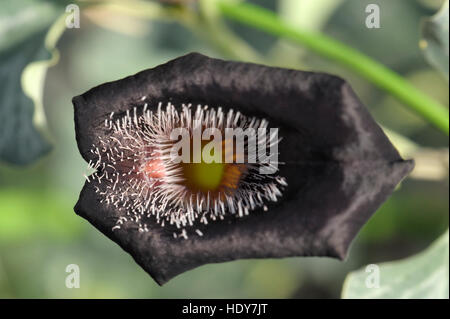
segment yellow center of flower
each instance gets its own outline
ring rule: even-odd
[[[201,156],[201,163],[182,163],[182,173],[185,179],[184,184],[194,192],[200,191],[205,193],[209,191],[213,193],[220,191],[231,191],[236,190],[243,171],[244,165],[240,165],[232,163],[225,163],[225,155],[224,147],[220,145],[222,149],[222,157],[216,156],[214,147],[211,149],[209,155],[215,160],[209,161],[205,161],[205,157]],[[206,155],[204,153],[204,149],[208,141],[203,141],[201,149],[202,155]]]
[[[221,184],[225,170],[226,163],[206,163],[203,161],[200,163],[189,163],[183,165],[183,174],[185,178],[188,185],[194,189],[202,191],[213,191],[217,189]]]

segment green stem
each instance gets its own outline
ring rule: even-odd
[[[198,22],[196,27],[197,31],[203,33],[205,38],[215,47],[221,52],[232,59],[244,60],[248,62],[260,63],[264,63],[263,57],[261,56],[244,41],[243,41],[230,30],[222,19],[222,15],[213,1],[209,0],[198,0],[198,7],[199,13]]]
[[[442,131],[448,135],[449,133],[449,114],[448,109],[427,95],[423,93],[409,83],[401,76],[365,55],[356,50],[320,33],[310,32],[303,30],[298,30],[282,21],[275,13],[257,6],[246,3],[234,3],[223,1],[218,1],[219,8],[223,15],[229,18],[259,29],[271,34],[287,39],[304,46],[322,56],[336,61],[358,73],[382,89],[390,93],[402,102]]]

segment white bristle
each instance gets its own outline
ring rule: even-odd
[[[269,166],[274,164],[246,164],[246,176],[239,180],[239,184],[232,194],[228,193],[212,196],[209,191],[205,193],[199,192],[193,193],[183,182],[182,166],[170,161],[170,149],[173,142],[170,138],[171,131],[175,128],[183,127],[192,132],[195,123],[200,123],[203,128],[217,128],[221,130],[228,128],[256,129],[268,127],[268,123],[265,119],[248,118],[239,112],[230,110],[225,114],[221,107],[217,108],[198,105],[194,112],[190,104],[184,104],[179,111],[170,102],[164,110],[160,102],[156,112],[151,111],[146,102],[141,111],[135,107],[130,109],[120,118],[113,111],[105,121],[105,125],[111,132],[109,136],[99,138],[99,146],[92,145],[91,153],[97,156],[97,161],[88,163],[89,169],[97,170],[87,180],[97,180],[99,184],[104,183],[98,192],[102,197],[102,201],[124,211],[124,216],[130,216],[137,225],[140,232],[148,232],[148,226],[141,218],[152,218],[162,226],[166,223],[183,229],[180,235],[174,234],[174,238],[188,238],[186,229],[198,223],[207,224],[211,220],[223,219],[227,215],[233,215],[239,218],[258,208],[267,209],[265,202],[276,202],[287,185],[285,178],[275,175],[260,175],[259,170],[262,165]],[[153,177],[149,176],[147,164],[153,161],[161,166],[152,170]],[[267,147],[279,143],[279,139],[269,135]],[[260,146],[259,138],[257,145],[245,145],[254,151]],[[121,217],[117,222],[118,226],[127,221],[126,217]],[[195,233],[200,236],[204,236],[202,232],[196,228]],[[164,173],[159,177],[155,177],[159,172]],[[115,225],[113,229],[121,229]],[[143,102],[147,97],[142,97]]]

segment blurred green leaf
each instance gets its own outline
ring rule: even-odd
[[[40,237],[55,237],[60,239],[69,238],[78,233],[83,228],[77,217],[73,212],[73,199],[69,198],[62,192],[55,190],[41,191],[11,188],[0,190],[0,243]]]
[[[397,73],[359,51],[321,33],[298,29],[283,20],[273,12],[247,2],[237,3],[218,0],[218,4],[221,12],[224,16],[231,19],[253,27],[265,32],[291,41],[307,48],[322,56],[330,59],[356,72],[382,89],[388,92],[424,118],[447,135],[449,134],[449,114],[448,109],[426,94],[418,90]]]
[[[342,4],[343,0],[325,0],[319,1],[297,0],[279,0],[278,3],[280,17],[285,21],[296,27],[301,29],[303,28],[307,30],[321,30],[329,18],[338,7]]]
[[[46,70],[50,65],[55,63],[57,59],[54,49],[56,42],[63,30],[61,19],[56,28],[54,22],[63,10],[56,5],[48,2],[29,0],[18,0],[2,3],[0,10],[0,81],[2,85],[0,89],[0,160],[16,164],[29,164],[50,150],[50,146],[42,134],[45,127],[45,117],[42,104],[42,95]]]
[[[353,272],[348,275],[345,281],[341,297],[349,299],[383,298],[409,299],[442,298],[449,298],[449,232],[448,231],[438,239],[427,249],[419,254],[400,261],[384,263],[379,265],[379,274],[380,278],[379,287],[367,288],[366,281],[371,274],[364,269]]]
[[[430,18],[425,19],[422,25],[421,31],[422,33],[422,40],[420,41],[420,45],[426,58],[430,64],[438,70],[446,77],[447,81],[449,80],[449,1],[447,0],[436,14]]]
[[[285,22],[296,28],[310,30],[319,31],[323,29],[327,22],[339,6],[342,4],[343,0],[325,0],[319,1],[297,0],[279,0],[277,3],[279,17]],[[301,61],[304,60],[306,51],[298,46],[283,39],[279,39],[277,43],[271,48],[270,55],[274,65],[289,68],[293,67],[306,69],[306,66],[303,66]]]

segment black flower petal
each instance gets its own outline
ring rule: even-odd
[[[283,141],[280,145],[280,161],[287,163],[280,167],[280,175],[287,177],[289,185],[278,203],[270,205],[267,213],[261,210],[239,219],[228,218],[198,227],[205,236],[192,236],[185,240],[173,238],[171,229],[149,221],[149,232],[139,232],[135,223],[125,222],[119,230],[112,230],[117,220],[123,213],[112,206],[101,203],[95,187],[102,189],[104,184],[93,181],[84,185],[75,212],[86,219],[125,250],[160,284],[183,272],[206,263],[222,262],[242,258],[255,258],[301,256],[328,256],[344,259],[351,242],[363,225],[413,167],[413,162],[403,160],[346,82],[336,76],[213,59],[197,54],[189,54],[157,67],[120,80],[104,84],[74,98],[76,134],[79,149],[85,160],[96,160],[89,149],[98,143],[98,138],[108,134],[102,122],[111,112],[120,113],[127,110],[144,96],[150,100],[150,105],[156,105],[160,102],[203,104],[233,108],[243,113],[268,119],[274,127],[279,127]]]

